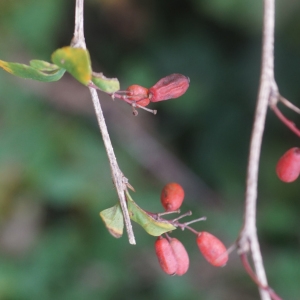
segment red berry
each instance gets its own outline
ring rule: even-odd
[[[177,239],[176,238],[172,238],[170,242],[170,244],[174,253],[175,257],[177,261],[178,266],[175,274],[180,276],[186,273],[189,267],[189,257],[187,252],[185,248],[181,242]]]
[[[185,248],[181,242],[175,238],[171,238],[169,242],[169,240],[160,236],[155,243],[155,250],[161,267],[164,272],[170,275],[176,275],[180,276],[186,273],[189,267],[189,258]]]
[[[162,101],[170,99],[177,98],[181,96],[185,93],[189,86],[189,78],[183,75],[179,74],[172,74],[170,75],[165,77],[159,80],[154,86],[149,89],[149,97],[151,101],[151,102],[155,102]]]
[[[228,259],[228,255],[227,250],[223,243],[217,238],[213,235],[207,232],[200,232],[197,237],[197,244],[201,253],[208,262],[214,266],[219,267],[223,266],[227,263]]]
[[[127,97],[128,100],[135,102],[139,105],[142,106],[147,106],[150,102],[149,96],[148,89],[139,85],[131,85],[126,89],[129,93]]]
[[[287,151],[279,160],[276,166],[276,172],[280,180],[284,182],[291,182],[295,181],[298,177],[300,172],[300,148],[294,147]]]
[[[178,267],[177,261],[171,246],[169,242],[166,238],[158,237],[158,238],[155,243],[155,251],[158,258],[159,263],[161,267],[164,272],[170,275],[175,275]]]
[[[177,183],[170,183],[166,185],[165,185],[161,193],[161,202],[166,211],[174,211],[179,209],[184,199],[184,191],[182,187]]]

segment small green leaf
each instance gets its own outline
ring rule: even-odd
[[[82,84],[87,85],[91,81],[92,75],[90,56],[88,50],[81,48],[73,48],[69,46],[58,49],[52,55],[52,61],[57,65],[62,68],[66,69],[70,74]]]
[[[120,84],[117,78],[108,78],[103,75],[103,73],[97,73],[93,72],[92,75],[92,82],[101,90],[107,93],[113,93],[119,90],[120,88]]]
[[[148,234],[155,236],[160,236],[161,234],[177,229],[173,225],[166,221],[159,221],[157,220],[137,205],[133,200],[129,194],[126,190],[126,195],[128,202],[127,204],[128,206],[129,215],[131,219],[143,227]]]
[[[31,79],[44,82],[50,82],[59,80],[63,75],[66,71],[63,69],[57,68],[53,70],[47,70],[43,71],[36,68],[32,66],[30,66],[23,64],[15,63],[11,62],[7,62],[0,60],[0,67],[7,72],[11,73],[13,75],[24,78],[29,79]]]
[[[30,62],[30,66],[38,70],[43,71],[55,71],[60,69],[57,65],[53,64],[50,63],[42,60],[31,60]]]
[[[124,223],[122,211],[119,203],[116,204],[116,205],[110,208],[104,210],[100,212],[100,216],[105,224],[108,230],[114,237],[119,238],[122,236],[123,232]]]

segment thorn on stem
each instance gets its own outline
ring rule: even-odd
[[[133,186],[128,182],[127,181],[126,185],[128,188],[134,192],[135,192],[135,190]]]

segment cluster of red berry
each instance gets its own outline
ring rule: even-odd
[[[295,181],[298,177],[300,173],[300,148],[295,147],[290,149],[286,152],[284,154],[279,160],[276,166],[276,172],[280,180],[284,182],[291,182]]]
[[[181,74],[176,73],[167,76],[159,80],[155,85],[148,89],[142,86],[135,84],[130,86],[124,91],[119,91],[113,94],[113,96],[121,99],[130,104],[133,108],[137,107],[144,108],[151,102],[157,102],[177,98],[181,96],[185,93],[189,86],[189,78]],[[157,112],[147,109],[145,109],[155,113]],[[137,113],[134,109],[134,114],[138,114]]]
[[[155,250],[160,266],[164,272],[170,275],[182,275],[186,273],[189,267],[189,257],[185,248],[181,242],[175,238],[171,238],[167,233],[165,237],[159,236],[155,243]],[[197,232],[188,226],[191,222],[185,223],[180,227],[191,230],[197,236],[196,240],[199,250],[207,261],[214,266],[219,267],[224,266],[228,260],[228,255],[227,250],[223,243],[218,238],[207,232]],[[161,195],[161,203],[167,212],[175,211],[179,209],[184,199],[184,190],[178,183],[168,183],[163,189]]]

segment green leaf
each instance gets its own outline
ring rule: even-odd
[[[57,65],[53,64],[50,63],[42,60],[31,60],[30,62],[30,66],[38,70],[43,71],[55,71],[60,69]]]
[[[31,79],[44,82],[50,82],[59,80],[63,75],[66,71],[63,69],[58,68],[51,70],[45,70],[43,71],[36,68],[35,67],[17,63],[9,62],[4,61],[0,60],[0,67],[7,72],[11,73],[13,75],[24,78],[29,79]]]
[[[90,82],[92,78],[92,74],[90,56],[88,50],[81,48],[73,48],[69,46],[58,49],[54,52],[51,57],[53,62],[60,67],[65,69],[76,79],[82,84],[86,85]]]
[[[123,232],[124,223],[122,211],[119,203],[116,204],[116,205],[110,208],[104,210],[100,212],[100,216],[105,224],[108,230],[114,237],[119,238],[122,236]]]
[[[157,220],[148,213],[138,206],[133,200],[129,194],[126,190],[126,195],[128,202],[127,204],[128,206],[129,215],[131,219],[143,227],[148,234],[155,236],[160,236],[161,234],[177,229],[173,225],[166,221],[159,221]]]
[[[113,93],[119,90],[120,88],[120,84],[117,78],[108,78],[103,75],[103,73],[97,73],[93,72],[92,75],[92,82],[101,90],[107,93]]]

